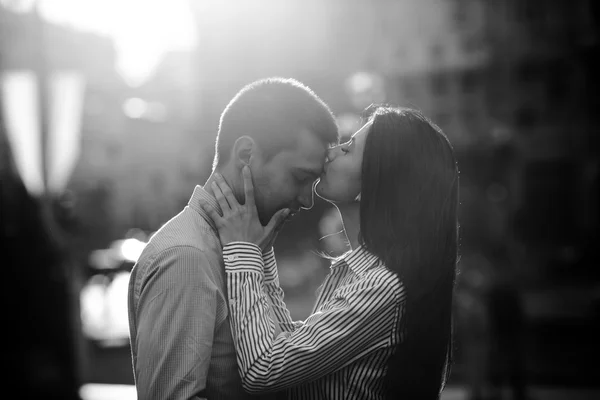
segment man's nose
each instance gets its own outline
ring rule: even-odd
[[[307,191],[307,189],[304,190],[304,191],[298,200],[299,200],[302,209],[307,209],[307,210],[312,208],[314,203],[313,199],[312,184]]]

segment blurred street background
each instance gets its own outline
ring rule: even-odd
[[[129,273],[148,238],[186,205],[196,184],[203,184],[211,170],[219,116],[230,99],[246,83],[269,76],[293,77],[310,86],[334,111],[343,137],[358,128],[362,110],[372,103],[383,102],[420,109],[446,132],[457,154],[461,176],[461,254],[455,304],[455,364],[444,399],[600,399],[600,268],[598,261],[599,94],[599,3],[595,0],[189,0],[0,0],[0,195],[5,315],[3,326],[9,374],[5,388],[25,399],[44,393],[46,398],[77,399],[136,399],[129,348],[126,295]],[[294,319],[306,318],[330,263],[320,253],[338,255],[345,251],[339,217],[331,206],[317,198],[314,207],[284,226],[275,248],[287,304]]]

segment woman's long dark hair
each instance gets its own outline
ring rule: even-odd
[[[378,107],[370,117],[372,125],[366,140],[363,159],[360,213],[360,242],[383,261],[387,267],[398,275],[406,294],[405,312],[401,320],[402,339],[389,363],[386,379],[388,398],[419,399],[438,399],[449,374],[452,357],[452,306],[458,247],[458,169],[451,145],[441,130],[418,111],[404,108]]]

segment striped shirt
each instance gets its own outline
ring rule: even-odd
[[[242,388],[231,331],[226,295],[226,280],[219,237],[213,222],[200,206],[200,199],[206,200],[210,206],[221,212],[216,200],[198,185],[185,209],[165,224],[150,240],[131,273],[128,292],[128,307],[131,348],[135,382],[139,400],[153,399],[170,400],[190,399],[233,400],[251,398]]]
[[[400,326],[405,304],[404,288],[395,274],[386,268],[377,258],[361,246],[331,266],[331,271],[318,291],[316,304],[311,315],[304,321],[293,322],[283,302],[283,293],[279,286],[275,257],[262,258],[260,248],[251,243],[235,242],[224,246],[223,251],[227,276],[228,300],[234,341],[237,351],[239,369],[244,388],[251,393],[286,389],[288,399],[383,399],[385,395],[384,380],[388,361],[402,337]],[[268,313],[268,297],[279,297],[273,310],[282,332],[274,338],[274,323]]]

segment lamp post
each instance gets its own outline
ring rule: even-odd
[[[78,375],[77,339],[79,334],[78,307],[74,291],[73,270],[70,266],[63,233],[54,215],[54,200],[62,194],[78,155],[79,143],[79,124],[84,91],[83,75],[74,70],[50,70],[47,57],[48,47],[45,42],[45,25],[35,7],[31,15],[24,18],[31,41],[24,40],[30,47],[24,65],[0,65],[0,91],[2,120],[15,165],[28,194],[27,203],[35,205],[31,210],[35,217],[29,218],[34,229],[23,228],[24,235],[35,232],[31,245],[23,249],[23,254],[9,260],[12,271],[19,275],[32,274],[17,281],[26,283],[14,295],[25,301],[25,307],[15,313],[30,313],[26,318],[18,318],[22,323],[12,329],[18,329],[22,336],[18,341],[22,348],[10,349],[17,354],[15,372],[25,376],[15,376],[16,382],[23,383],[19,397],[42,396],[46,398],[78,399],[79,382]]]

